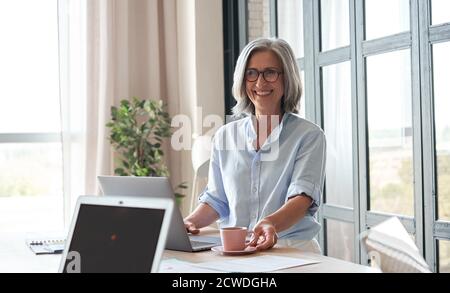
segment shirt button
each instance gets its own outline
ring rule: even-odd
[[[255,193],[257,192],[257,188],[255,186],[253,189],[254,194]]]

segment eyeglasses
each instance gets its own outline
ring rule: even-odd
[[[262,74],[265,81],[268,82],[272,83],[277,81],[279,77],[279,75],[283,73],[274,69],[270,69],[263,71],[259,71],[255,69],[247,69],[245,73],[245,79],[250,82],[254,82],[258,80],[258,79],[261,73]]]

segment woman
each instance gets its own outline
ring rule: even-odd
[[[228,124],[220,128],[214,136],[207,189],[200,195],[198,208],[184,220],[188,231],[196,235],[200,229],[218,220],[220,227],[237,226],[247,227],[254,232],[250,244],[260,250],[269,249],[277,243],[298,247],[313,252],[320,252],[320,248],[314,238],[320,229],[320,224],[313,218],[319,206],[323,187],[325,164],[325,137],[323,131],[317,126],[297,116],[302,90],[300,75],[292,49],[286,42],[280,39],[257,39],[246,46],[238,59],[234,76],[233,94],[238,103],[233,110],[235,116],[246,115],[243,119]]]

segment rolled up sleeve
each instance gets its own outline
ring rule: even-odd
[[[207,204],[213,208],[218,214],[221,220],[228,217],[230,212],[228,202],[224,188],[222,178],[222,173],[220,169],[219,153],[217,141],[216,136],[213,140],[213,149],[212,149],[209,167],[208,183],[207,186],[203,192],[199,197],[199,202]]]
[[[305,136],[298,149],[296,157],[291,181],[286,196],[286,201],[293,197],[304,193],[311,198],[313,202],[309,209],[309,214],[314,215],[317,211],[321,203],[325,173],[326,149],[326,140],[323,131],[319,130],[315,130],[310,132]]]

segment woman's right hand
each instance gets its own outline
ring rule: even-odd
[[[218,219],[220,218],[217,212],[207,204],[201,203],[188,217],[184,218],[185,227],[188,233],[195,234],[199,234],[200,230],[199,229],[207,226]]]
[[[189,221],[184,220],[186,221],[184,221],[185,227],[188,233],[194,234],[198,234],[200,231],[196,226],[195,224]]]

